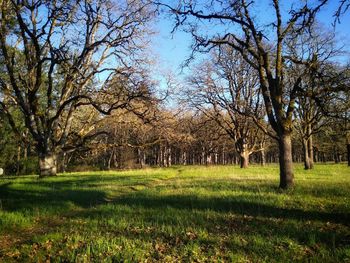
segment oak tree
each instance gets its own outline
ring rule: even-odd
[[[82,106],[91,105],[102,114],[109,114],[115,109],[127,107],[131,101],[141,96],[140,92],[131,90],[126,99],[111,101],[111,86],[117,76],[129,76],[132,62],[134,58],[139,65],[138,55],[145,46],[143,35],[147,32],[147,24],[153,16],[149,1],[143,0],[121,1],[99,0],[94,1],[82,0],[77,1],[65,0],[49,1],[43,0],[19,1],[3,0],[1,4],[0,23],[0,55],[6,74],[1,76],[0,83],[0,111],[4,113],[10,121],[13,129],[17,130],[17,124],[11,120],[15,108],[20,110],[22,119],[33,138],[39,158],[40,176],[56,175],[57,153],[64,147],[72,130],[72,122],[75,110]],[[110,100],[104,102],[105,97]]]
[[[193,47],[194,51],[206,52],[214,46],[229,46],[239,52],[258,74],[260,86],[269,123],[275,132],[279,148],[280,180],[280,188],[288,188],[294,185],[294,176],[292,162],[292,151],[291,136],[293,128],[293,114],[295,110],[295,102],[305,71],[300,72],[293,82],[287,80],[286,67],[299,58],[285,56],[286,44],[286,39],[291,31],[302,33],[312,25],[318,12],[327,2],[326,0],[311,3],[308,1],[304,2],[292,3],[290,10],[282,10],[282,6],[279,0],[272,0],[270,5],[262,7],[269,13],[269,21],[262,22],[258,20],[254,12],[257,2],[242,0],[211,1],[207,5],[197,1],[190,1],[184,0],[175,5],[163,3],[176,17],[176,27],[183,27],[192,34],[194,42]],[[210,30],[204,31],[204,25],[211,26]]]

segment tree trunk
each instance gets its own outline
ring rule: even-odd
[[[293,186],[294,182],[293,183],[294,178],[292,162],[292,150],[291,135],[289,134],[284,134],[279,137],[279,151],[280,157],[279,155],[280,175],[280,183],[279,187],[283,189],[285,189],[289,188]]]
[[[55,153],[44,153],[46,154],[41,154],[39,157],[39,164],[40,174],[40,178],[51,176],[56,176],[57,174],[57,158]]]
[[[319,162],[319,152],[317,148],[315,152],[314,150],[314,161],[315,163]]]
[[[26,146],[24,146],[23,150],[23,154],[24,164],[22,170],[23,168],[22,172],[23,174],[27,174],[27,167],[28,151],[28,147]]]
[[[225,150],[223,147],[222,152],[222,164],[225,165],[226,163],[226,159]]]
[[[205,154],[206,156],[204,147],[202,147],[202,151],[201,155],[200,164],[203,165],[205,164]]]
[[[303,148],[304,165],[304,169],[307,170],[311,169],[309,153],[308,146],[308,140],[305,139],[304,138],[302,143],[303,145],[302,149]]]
[[[110,170],[111,169],[111,165],[114,154],[114,149],[113,147],[109,158],[107,164],[107,169]]]
[[[164,166],[163,161],[163,156],[164,158],[163,153],[163,148],[161,144],[159,147],[158,159],[158,163],[160,167]]]
[[[187,163],[187,155],[186,151],[183,152],[182,161],[182,165],[186,165]]]
[[[339,160],[339,156],[338,149],[334,147],[334,159],[335,163],[339,163],[340,161]]]
[[[261,165],[264,166],[265,166],[266,162],[265,157],[265,150],[262,148],[260,152],[261,158]]]
[[[313,139],[311,134],[310,136],[307,143],[308,152],[309,162],[309,169],[313,169],[314,167],[314,158],[313,143]]]
[[[204,164],[208,165],[211,165],[212,163],[212,157],[211,153],[208,153],[206,157],[206,163]]]
[[[240,154],[240,168],[248,168],[249,164],[249,153],[245,152],[244,152]]]
[[[143,149],[138,148],[137,150],[138,154],[138,161],[140,165],[140,168],[144,168],[145,164],[145,154]]]
[[[17,156],[16,171],[16,175],[19,175],[20,173],[20,169],[21,153],[21,148],[20,144],[17,148]]]
[[[63,152],[62,155],[62,159],[60,164],[59,167],[60,172],[65,173],[66,169],[66,152]]]
[[[169,167],[172,165],[172,157],[171,146],[167,145],[166,152],[166,166]]]

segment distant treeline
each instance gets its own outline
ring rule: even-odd
[[[65,153],[61,152],[58,156],[58,171],[105,170],[116,169],[142,168],[151,166],[166,167],[174,165],[242,165],[242,158],[236,147],[234,142],[216,122],[201,115],[178,118],[173,115],[163,112],[163,118],[157,121],[157,125],[143,123],[143,121],[130,115],[123,115],[122,119],[118,114],[106,117],[97,129],[106,131],[80,147],[68,149]],[[5,128],[6,121],[1,130],[3,140],[1,146],[1,165],[4,169],[6,174],[27,174],[40,172],[33,142],[25,145],[16,140],[10,129]],[[332,128],[340,125],[341,121],[334,119],[332,125],[327,126],[314,136],[313,153],[313,159],[315,163],[322,162],[343,162],[347,160],[346,138],[341,135],[343,131]],[[268,163],[279,163],[279,152],[274,140],[260,133],[260,148],[249,155],[249,163],[261,165]],[[300,135],[296,132],[293,137],[293,162],[304,162],[303,147]]]

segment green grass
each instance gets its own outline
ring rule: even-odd
[[[284,192],[278,189],[278,167],[273,165],[265,167],[253,166],[245,170],[232,166],[202,167],[194,166],[190,167],[178,166],[165,169],[152,169],[117,172],[94,172],[62,174],[57,177],[39,180],[34,176],[0,179],[0,262],[43,262],[47,260],[54,262],[133,262],[137,261],[166,262],[182,261],[187,262],[306,262],[350,262],[350,168],[344,165],[330,165],[319,165],[312,171],[304,171],[301,166],[296,166],[296,188]]]

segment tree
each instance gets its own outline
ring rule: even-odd
[[[340,19],[342,15],[343,15],[349,10],[350,6],[350,1],[348,0],[339,0],[339,4],[337,9],[336,10],[334,14],[335,20],[334,22],[336,22],[340,23]]]
[[[112,2],[108,0],[90,1],[86,0],[72,1],[68,0],[50,1],[15,1],[5,0],[1,2],[0,27],[0,56],[6,74],[0,78],[0,111],[4,113],[10,121],[12,127],[16,132],[18,124],[13,121],[12,113],[14,108],[19,109],[21,113],[21,118],[33,138],[39,158],[40,176],[56,175],[57,153],[64,148],[71,131],[74,113],[79,107],[90,105],[103,114],[110,114],[114,109],[127,108],[131,102],[145,96],[140,89],[129,90],[127,94],[123,93],[123,100],[112,95],[119,95],[111,87],[116,79],[125,78],[135,73],[135,68],[131,67],[133,59],[140,63],[138,56],[145,46],[143,39],[147,27],[147,23],[153,17],[149,2],[141,0]]]
[[[176,7],[164,4],[176,17],[176,26],[186,27],[194,38],[193,51],[205,52],[215,46],[229,46],[238,51],[242,56],[258,73],[260,85],[269,122],[275,133],[279,145],[280,183],[280,188],[286,189],[294,185],[293,177],[291,135],[293,128],[293,115],[295,108],[295,102],[300,86],[304,72],[300,72],[293,82],[287,80],[285,68],[300,58],[285,56],[286,45],[286,38],[291,31],[302,33],[307,30],[314,21],[316,15],[322,7],[326,4],[326,0],[317,2],[313,6],[310,2],[294,3],[289,11],[282,10],[279,0],[272,0],[271,20],[262,25],[255,17],[253,7],[257,3],[243,0],[227,1],[211,1],[211,5],[203,5],[196,1],[181,1]],[[215,21],[219,28],[212,34],[202,32],[199,22],[212,22],[213,27],[210,32],[215,30]],[[312,61],[304,61],[306,65],[312,65]]]
[[[249,163],[249,157],[252,153],[262,151],[262,146],[264,139],[264,135],[261,128],[267,131],[263,123],[264,113],[261,95],[258,86],[258,77],[255,73],[250,65],[242,58],[238,52],[229,47],[222,47],[215,50],[213,49],[211,62],[204,63],[197,68],[191,75],[189,80],[192,87],[186,94],[187,100],[191,107],[194,107],[216,122],[231,138],[234,142],[236,151],[240,156],[240,164],[241,168],[247,168]]]
[[[306,73],[303,77],[300,86],[300,90],[297,94],[295,115],[296,119],[295,123],[296,129],[299,133],[303,148],[304,160],[304,169],[312,169],[314,164],[313,147],[313,136],[321,130],[327,123],[321,108],[317,103],[320,97],[327,101],[331,100],[334,95],[330,87],[334,85],[334,78],[326,79],[331,75],[329,71],[333,71],[337,68],[334,58],[342,54],[342,51],[336,46],[334,33],[325,31],[321,26],[316,23],[309,27],[309,31],[301,35],[299,32],[290,32],[287,43],[288,47],[286,53],[291,57],[301,58],[299,62],[297,61],[286,69],[289,79],[293,79],[295,75],[298,76],[300,71],[305,71]],[[312,61],[312,66],[303,64],[306,61]],[[314,94],[314,99],[311,95],[309,94]]]

